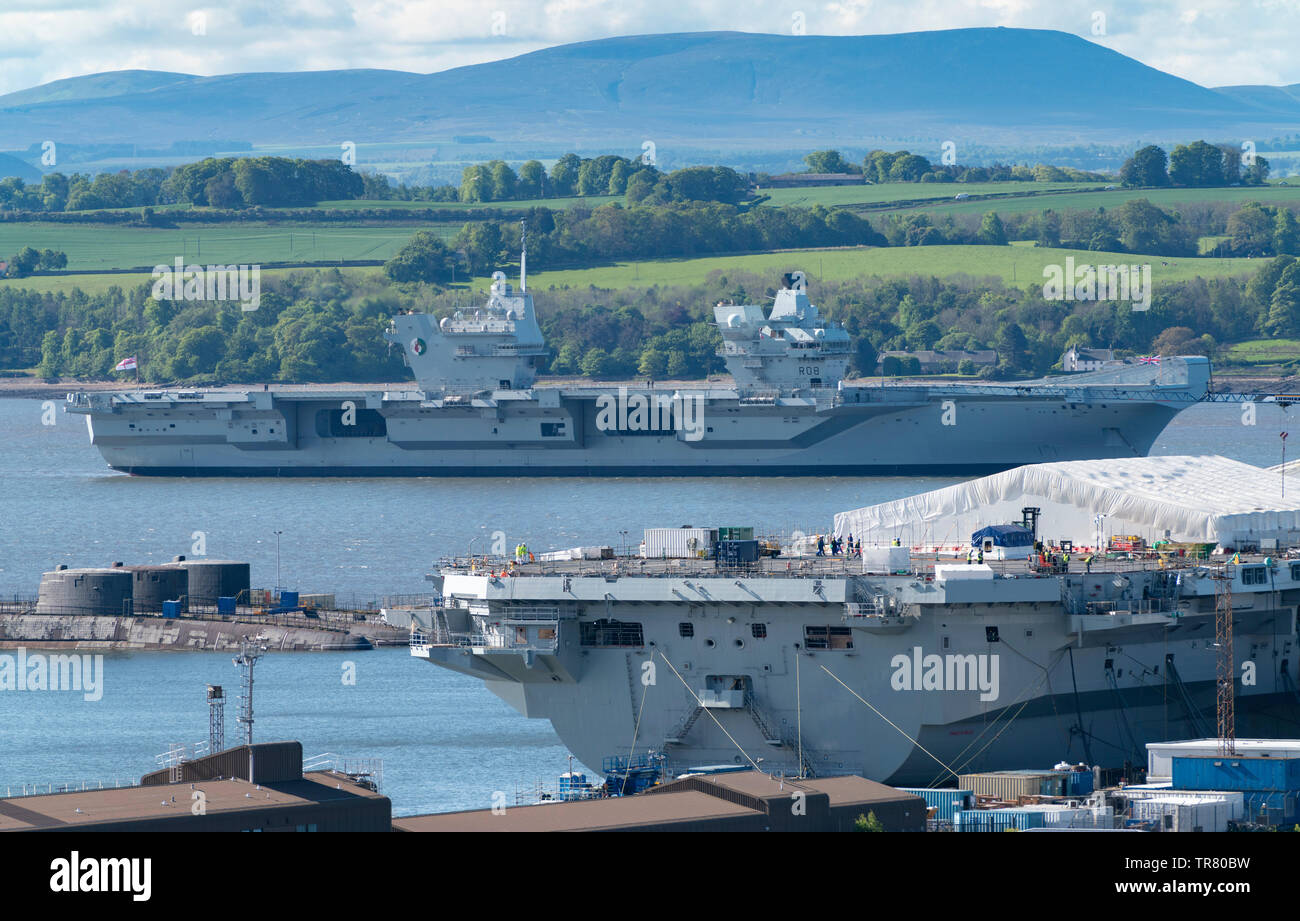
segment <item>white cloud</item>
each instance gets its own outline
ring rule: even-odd
[[[740,0],[320,0],[197,0],[184,4],[161,0],[5,0],[0,12],[0,94],[86,73],[133,68],[188,71],[207,75],[245,71],[338,68],[384,68],[426,72],[507,57],[555,44],[629,34],[692,31],[733,30],[790,34],[793,14],[802,13],[808,34],[860,34],[992,26],[1057,29],[1082,36],[1151,65],[1205,85],[1300,82],[1300,59],[1290,52],[1294,36],[1300,33],[1300,0],[1146,0]],[[204,35],[194,35],[192,13],[206,16]],[[1105,14],[1105,35],[1092,34],[1096,13]]]

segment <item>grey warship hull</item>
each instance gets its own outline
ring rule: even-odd
[[[633,566],[583,573],[524,566],[514,576],[446,570],[438,577],[446,607],[425,614],[412,641],[413,656],[475,678],[525,716],[548,720],[579,760],[596,769],[607,756],[663,750],[676,770],[699,764],[759,763],[763,770],[821,774],[854,773],[894,784],[929,785],[953,780],[953,773],[1052,765],[1063,758],[1116,768],[1145,761],[1145,743],[1213,734],[1215,706],[1215,586],[1208,573],[1127,572],[1127,595],[1116,587],[1116,572],[1028,578],[1020,567],[983,584],[911,576],[865,577],[823,568],[788,576],[777,560],[768,570],[722,573],[671,561],[654,573]],[[1300,569],[1280,568],[1274,592],[1234,584],[1236,673],[1254,676],[1237,687],[1237,735],[1292,738],[1300,727],[1296,623]]]
[[[1017,384],[845,385],[843,378],[852,350],[847,331],[822,320],[798,272],[790,275],[769,313],[757,305],[717,304],[714,312],[732,388],[634,387],[618,383],[570,389],[535,386],[536,362],[547,354],[531,296],[498,277],[486,308],[441,319],[406,311],[394,317],[386,338],[402,351],[418,390],[149,391],[69,394],[67,411],[86,415],[91,438],[111,467],[131,474],[169,476],[740,476],[981,474],[1041,461],[1144,456],[1174,414],[1206,395],[1210,369],[1204,358],[1175,358]]]
[[[1072,385],[1012,388],[992,386],[848,387],[827,399],[778,398],[766,403],[745,400],[732,391],[700,393],[699,439],[682,430],[640,430],[599,425],[601,391],[538,388],[527,393],[500,392],[461,402],[414,393],[369,391],[170,392],[72,395],[67,409],[87,416],[91,439],[112,468],[135,475],[316,477],[651,476],[949,475],[991,473],[1030,462],[1144,456],[1173,416],[1198,398],[1193,387],[1125,389]],[[351,428],[334,424],[350,403],[360,408],[362,424]]]

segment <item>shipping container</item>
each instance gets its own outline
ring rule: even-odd
[[[217,601],[218,614],[228,615],[232,615],[236,613],[236,597],[219,597]]]
[[[1228,820],[1233,821],[1245,820],[1248,813],[1243,793],[1236,791],[1208,790],[1194,791],[1174,790],[1167,786],[1146,785],[1141,787],[1131,786],[1123,788],[1122,793],[1131,803],[1148,800],[1167,800],[1173,797],[1183,800],[1223,801],[1228,806]]]
[[[757,562],[759,558],[759,545],[757,540],[750,539],[748,540],[719,540],[715,545],[714,556],[720,563],[729,564],[740,564]]]
[[[709,554],[716,539],[716,532],[706,528],[660,528],[644,530],[644,556],[648,559],[675,559],[704,558]]]
[[[1094,777],[1092,771],[1072,771],[1067,773],[1066,796],[1086,796],[1094,791]]]
[[[951,823],[955,813],[964,810],[973,810],[976,804],[973,792],[969,790],[942,788],[899,788],[901,792],[908,793],[922,797],[929,808],[936,809],[934,820]]]
[[[1013,829],[1019,830],[1046,827],[1043,812],[1011,808],[1013,809],[961,810],[954,814],[954,830],[960,832],[1001,832]]]
[[[1222,832],[1227,830],[1231,814],[1231,805],[1223,799],[1166,796],[1168,797],[1134,800],[1131,805],[1133,818],[1144,821],[1154,822],[1158,830],[1178,832]]]
[[[719,527],[717,530],[719,540],[750,540],[754,539],[754,528],[752,527]]]
[[[1300,791],[1300,758],[1270,758],[1233,756],[1191,757],[1174,756],[1172,760],[1172,779],[1174,788],[1195,790],[1218,789],[1252,791]]]
[[[992,797],[1013,803],[1023,797],[1062,794],[1050,792],[1054,789],[1063,789],[1064,783],[1062,776],[1048,771],[996,772],[961,775],[957,779],[959,787],[971,790],[975,795]]]

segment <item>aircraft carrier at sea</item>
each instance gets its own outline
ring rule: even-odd
[[[112,468],[132,474],[166,476],[678,476],[937,475],[982,474],[1042,461],[1144,456],[1175,414],[1207,396],[1210,367],[1205,357],[1168,357],[1155,364],[1131,363],[1085,373],[1006,384],[854,383],[843,380],[851,357],[851,338],[840,325],[824,321],[807,294],[803,273],[786,274],[772,306],[720,303],[713,310],[731,386],[685,387],[619,384],[561,387],[538,386],[535,365],[548,352],[522,267],[519,290],[497,272],[486,305],[443,318],[407,311],[393,317],[385,338],[403,354],[416,382],[407,390],[269,387],[249,390],[147,390],[68,394],[65,410],[86,416],[91,441]]]

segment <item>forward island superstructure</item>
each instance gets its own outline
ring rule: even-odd
[[[497,272],[485,305],[441,318],[407,311],[393,317],[385,338],[402,352],[416,382],[410,390],[271,387],[259,390],[150,390],[69,394],[65,410],[86,416],[92,442],[112,468],[132,474],[172,476],[571,476],[868,475],[979,474],[1046,460],[1143,456],[1176,413],[1206,395],[1210,373],[1206,358],[1188,357],[1013,384],[848,384],[843,380],[851,354],[850,336],[840,325],[824,321],[807,295],[803,273],[786,274],[769,311],[758,305],[721,303],[713,309],[731,385],[698,388],[621,384],[562,387],[538,386],[535,368],[547,350],[532,297],[521,274],[519,290]]]

